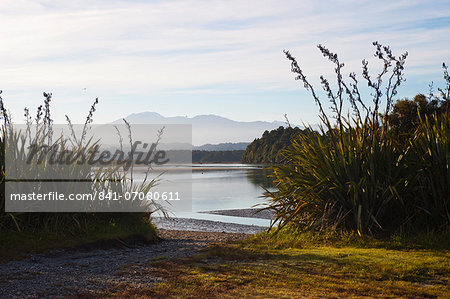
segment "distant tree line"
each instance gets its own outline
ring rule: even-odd
[[[240,162],[244,151],[242,150],[219,151],[210,151],[196,150],[192,150],[192,163],[207,163],[230,162]]]
[[[279,126],[281,127],[271,131],[266,130],[261,138],[255,139],[252,143],[248,145],[242,156],[242,162],[245,163],[282,164],[284,161],[284,157],[282,151],[291,145],[291,141],[297,136],[303,132],[300,128],[296,128]]]
[[[392,111],[389,113],[388,118],[389,124],[400,140],[407,140],[412,137],[420,122],[424,117],[430,118],[435,112],[438,116],[444,114],[449,115],[449,102],[430,95],[428,98],[422,94],[418,94],[412,100],[408,99],[402,99],[397,101],[393,107]]]

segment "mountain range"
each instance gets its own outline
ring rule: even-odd
[[[247,142],[244,142],[234,143],[226,142],[228,143],[210,144],[206,144],[199,146],[197,146],[193,147],[193,150],[210,151],[226,151],[241,150],[245,150],[248,145],[251,143]]]
[[[263,121],[254,121],[246,122],[236,121],[217,115],[200,115],[192,117],[183,116],[165,117],[158,113],[154,112],[144,112],[140,113],[133,113],[124,118],[131,124],[192,124],[192,140],[193,145],[198,147],[203,145],[203,148],[197,148],[203,150],[218,150],[245,149],[245,146],[256,138],[261,137],[265,130],[272,130],[287,124],[281,121],[275,121],[271,122]],[[228,143],[242,143],[239,145],[225,145]],[[225,143],[222,147],[213,146],[221,143]],[[122,120],[118,120],[113,123],[122,123]]]

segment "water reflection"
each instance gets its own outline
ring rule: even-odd
[[[244,224],[264,225],[265,226],[269,224],[268,220],[259,219],[205,214],[200,212],[217,210],[240,209],[244,209],[254,207],[266,203],[266,199],[262,197],[264,190],[261,186],[268,188],[272,187],[270,175],[272,171],[257,165],[233,164],[196,164],[192,169],[192,173],[188,173],[168,171],[163,174],[162,178],[173,183],[186,183],[189,181],[192,186],[192,212],[176,212],[175,216],[182,218],[190,218],[210,220]]]
[[[249,181],[255,185],[264,187],[265,188],[269,188],[273,187],[273,177],[270,176],[273,174],[273,170],[269,168],[262,168],[260,169],[251,169],[247,170],[247,176]]]

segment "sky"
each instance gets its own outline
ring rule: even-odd
[[[445,62],[450,63],[450,1],[263,1],[215,1],[167,1],[121,0],[57,1],[0,0],[0,87],[6,108],[10,110],[15,122],[24,122],[23,107],[29,107],[34,116],[37,106],[43,102],[42,92],[53,92],[52,114],[55,123],[64,123],[66,114],[76,123],[83,123],[92,102],[98,96],[99,102],[94,118],[94,123],[107,123],[134,113],[152,111],[168,116],[193,116],[201,114],[217,114],[237,121],[270,120],[283,120],[286,113],[292,123],[318,123],[317,108],[312,98],[290,71],[290,65],[282,51],[288,49],[298,60],[309,80],[320,90],[318,77],[322,74],[333,81],[333,65],[323,57],[316,47],[321,43],[337,54],[345,65],[343,73],[356,72],[361,79],[361,59],[367,59],[373,76],[382,67],[374,55],[373,40],[390,46],[396,56],[408,50],[405,73],[406,80],[399,89],[398,98],[411,97],[418,93],[427,93],[430,82],[434,81],[436,87],[443,85],[441,64]],[[365,98],[370,101],[370,93]]]

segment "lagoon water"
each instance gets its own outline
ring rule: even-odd
[[[266,219],[239,217],[226,216],[204,213],[208,211],[251,208],[266,203],[266,199],[262,197],[264,190],[261,186],[270,187],[270,183],[267,177],[269,171],[258,165],[236,164],[192,164],[192,171],[172,171],[187,166],[175,166],[161,175],[161,187],[166,183],[177,184],[191,184],[192,188],[192,211],[188,212],[184,211],[171,213],[172,217],[200,219],[232,223],[245,224],[263,226],[268,226],[270,221]],[[137,172],[136,178],[143,178],[143,173]]]

